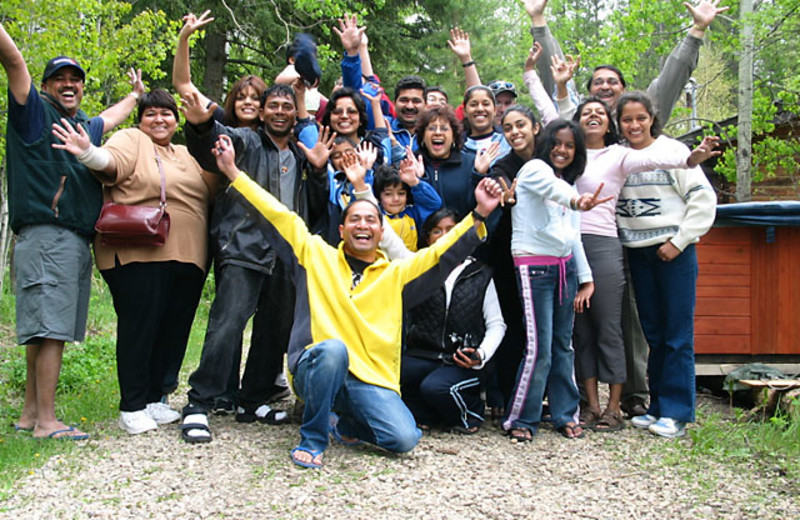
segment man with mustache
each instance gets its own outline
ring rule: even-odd
[[[188,404],[183,409],[182,439],[189,443],[208,442],[212,439],[207,417],[216,397],[223,394],[232,367],[236,362],[235,347],[250,317],[254,316],[253,333],[236,414],[237,422],[283,423],[289,420],[286,412],[272,409],[263,400],[262,384],[271,385],[281,369],[293,316],[295,290],[282,263],[266,240],[263,228],[248,208],[239,202],[244,198],[235,190],[227,187],[216,196],[209,226],[216,271],[217,290],[210,311],[208,324],[199,366],[189,378]],[[325,131],[313,149],[294,143],[291,136],[305,101],[287,84],[274,84],[261,95],[261,126],[255,131],[248,127],[228,127],[212,119],[214,104],[208,107],[202,105],[196,95],[184,93],[184,113],[187,119],[186,134],[189,151],[205,170],[219,172],[211,150],[220,135],[229,136],[239,156],[236,164],[250,173],[255,181],[311,226],[324,214],[326,201],[325,189],[327,153],[320,154],[331,142]],[[314,124],[301,113],[302,124]],[[295,82],[300,94],[302,81]]]
[[[391,130],[399,145],[403,147],[410,146],[414,152],[417,148],[417,142],[414,134],[417,121],[425,107],[425,96],[426,84],[424,79],[415,75],[402,77],[395,87],[395,97],[394,101],[397,117],[391,121]],[[403,158],[392,157],[392,162]]]
[[[51,136],[51,126],[64,120],[85,128],[95,146],[99,146],[102,135],[110,131],[127,118],[144,90],[140,72],[131,74],[134,90],[121,101],[92,119],[79,109],[84,93],[85,71],[76,60],[61,55],[47,62],[41,83],[41,92],[37,91],[24,58],[4,26],[0,23],[0,61],[8,77],[9,95],[6,151],[10,226],[18,236],[15,247],[16,315],[18,343],[26,346],[27,372],[25,398],[22,413],[14,428],[18,431],[32,431],[33,437],[78,440],[88,439],[89,435],[56,419],[54,406],[55,395],[65,343],[84,339],[91,283],[92,261],[89,245],[103,200],[101,185],[72,154],[51,147],[58,140]]]

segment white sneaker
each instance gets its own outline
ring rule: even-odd
[[[128,412],[122,411],[118,423],[121,429],[132,435],[140,434],[152,430],[156,430],[158,427],[157,423],[147,414],[145,410],[140,410],[133,412]]]
[[[148,403],[144,412],[159,425],[166,424],[178,421],[182,415],[179,412],[169,407],[169,405],[161,402]]]
[[[684,436],[686,432],[685,427],[686,423],[675,420],[671,418],[663,417],[656,422],[649,426],[647,430],[656,435],[668,438],[675,438]]]
[[[658,418],[648,414],[636,416],[631,419],[631,423],[634,427],[642,429],[647,429],[651,425],[657,422]]]

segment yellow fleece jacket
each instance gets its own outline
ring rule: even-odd
[[[441,285],[449,272],[463,261],[485,237],[486,229],[482,224],[476,233],[472,216],[467,216],[450,232],[430,247],[406,259],[391,262],[380,252],[377,260],[365,269],[360,284],[352,290],[352,273],[341,244],[335,249],[318,236],[311,235],[301,219],[245,175],[240,175],[232,185],[265,217],[268,240],[292,273],[297,293],[294,320],[288,354],[290,372],[295,372],[301,353],[307,348],[328,339],[339,339],[347,346],[350,373],[362,381],[399,392],[402,317],[404,300],[408,306],[424,299]]]

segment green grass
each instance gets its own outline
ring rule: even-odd
[[[99,273],[94,271],[86,339],[83,343],[68,345],[65,351],[56,399],[56,415],[68,424],[74,424],[95,437],[120,434],[112,424],[118,415],[119,392],[116,374],[115,352],[116,318],[110,293]],[[15,481],[25,475],[33,472],[53,456],[70,453],[76,449],[85,449],[85,443],[57,442],[36,440],[28,433],[16,433],[13,428],[22,407],[25,385],[25,348],[15,345],[15,300],[10,281],[6,279],[0,299],[0,410],[0,500],[10,492]],[[209,275],[190,337],[181,380],[185,381],[187,372],[198,365],[210,302],[213,297],[213,277]]]

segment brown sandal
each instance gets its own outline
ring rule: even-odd
[[[590,427],[593,431],[603,433],[621,431],[624,427],[624,422],[622,417],[620,414],[609,409],[606,409],[603,413],[598,421],[594,425]]]
[[[583,428],[592,428],[598,421],[601,417],[601,414],[587,407],[581,410],[579,418],[579,425]]]

